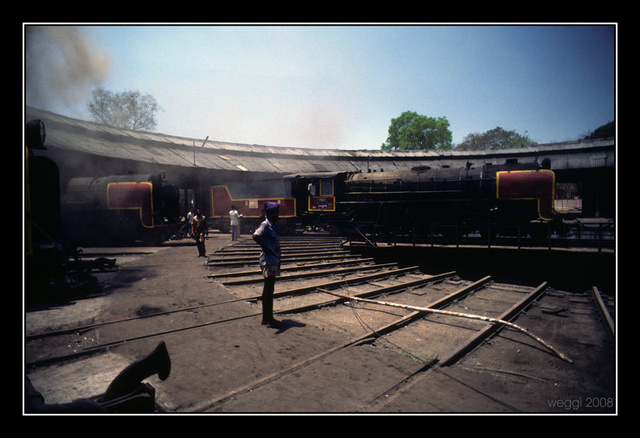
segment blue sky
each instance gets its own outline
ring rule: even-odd
[[[73,117],[90,120],[86,107],[92,89],[99,85],[115,92],[135,90],[152,95],[164,110],[158,114],[157,132],[185,137],[261,145],[335,149],[378,149],[386,140],[389,123],[406,110],[427,116],[448,118],[455,145],[471,133],[480,133],[499,127],[528,135],[538,144],[575,139],[616,118],[616,27],[601,25],[451,25],[352,25],[253,26],[249,25],[163,26],[81,26],[77,35],[84,51],[79,58],[57,56],[67,70],[77,71],[73,63],[92,63],[86,72],[90,79],[73,79],[74,91],[55,84],[51,67],[39,86],[62,92],[57,96],[35,97],[35,85],[26,84],[27,104]]]

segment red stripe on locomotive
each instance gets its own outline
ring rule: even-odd
[[[232,205],[235,205],[238,211],[246,218],[259,218],[266,202],[278,202],[280,206],[279,215],[281,218],[294,217],[296,213],[295,198],[238,199],[232,198],[227,186],[212,186],[210,190],[212,210],[212,217],[223,217],[228,216]]]
[[[553,206],[555,195],[555,175],[553,171],[549,170],[532,170],[530,171],[509,171],[497,173],[497,191],[496,195],[498,199],[508,199],[521,200],[534,199],[538,201],[538,213],[541,219],[551,220],[553,215]]]
[[[138,209],[140,214],[141,225],[150,229],[154,226],[153,215],[152,184],[148,182],[137,183],[128,182],[122,183],[109,183],[107,186],[107,207],[110,209]]]

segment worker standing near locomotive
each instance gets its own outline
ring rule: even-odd
[[[194,234],[192,233],[193,227],[193,219],[194,215],[192,210],[190,209],[186,217],[186,218],[188,225],[188,230],[189,236],[192,236]]]
[[[231,240],[233,241],[237,241],[238,236],[239,218],[243,217],[242,216],[237,210],[235,206],[233,204],[229,213],[230,218],[231,234]]]
[[[262,250],[259,260],[264,279],[264,284],[262,298],[263,313],[262,320],[262,325],[266,325],[271,328],[276,328],[280,327],[280,322],[273,318],[273,297],[276,277],[280,275],[281,251],[278,230],[276,225],[279,215],[279,205],[274,202],[265,202],[265,209],[266,218],[260,225],[253,235],[254,241],[259,244]]]
[[[196,213],[193,219],[192,231],[192,235],[196,241],[196,245],[198,249],[199,257],[206,257],[205,242],[205,237],[208,233],[206,219],[201,213],[199,209],[196,209]]]

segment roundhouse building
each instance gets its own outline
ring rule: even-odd
[[[51,157],[59,166],[61,191],[64,191],[70,179],[78,177],[164,173],[171,182],[180,188],[183,215],[192,206],[202,207],[205,215],[210,216],[207,205],[209,187],[235,182],[274,180],[285,175],[320,172],[369,172],[407,170],[417,167],[459,167],[498,164],[516,160],[521,163],[542,162],[547,158],[557,177],[557,182],[578,182],[583,188],[583,215],[613,217],[615,210],[615,140],[567,142],[499,150],[475,151],[406,151],[311,149],[230,143],[202,137],[187,138],[121,129],[70,118],[33,108],[26,108],[25,121],[36,119],[42,120],[46,128],[45,150],[33,152]]]

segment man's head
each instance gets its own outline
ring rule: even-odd
[[[265,213],[270,222],[276,222],[279,216],[279,204],[275,202],[266,202],[265,205]]]

